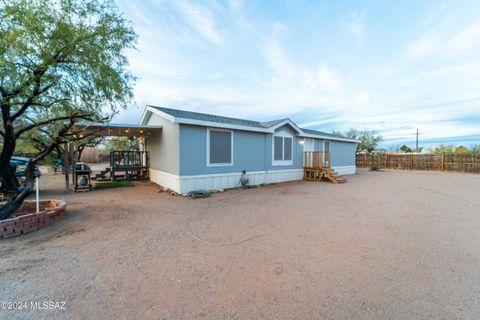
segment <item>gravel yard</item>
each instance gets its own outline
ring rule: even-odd
[[[479,319],[480,312],[480,175],[455,173],[394,171],[374,172],[360,170],[343,185],[299,181],[246,190],[230,190],[205,199],[196,200],[159,193],[159,187],[151,183],[139,182],[133,187],[64,194],[62,176],[42,176],[42,197],[66,199],[68,213],[65,219],[42,230],[0,242],[0,301],[64,301],[66,310],[0,310],[1,319],[284,319]]]

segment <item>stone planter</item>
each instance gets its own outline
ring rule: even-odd
[[[39,229],[61,219],[65,216],[66,203],[62,200],[46,200],[40,201],[40,212],[36,214],[36,201],[29,201],[25,201],[24,203],[13,216],[5,220],[0,220],[0,240],[22,235]]]

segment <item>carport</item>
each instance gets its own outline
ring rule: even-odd
[[[94,177],[99,180],[125,180],[148,179],[149,160],[148,151],[145,150],[145,141],[151,133],[162,129],[162,126],[154,125],[118,124],[112,123],[93,123],[86,125],[74,125],[75,138],[84,138],[92,136],[103,137],[127,137],[131,139],[137,139],[139,142],[140,150],[115,150],[110,153],[109,162],[111,164]],[[77,141],[68,144],[65,150],[71,154],[76,147]],[[72,157],[72,169],[76,165],[74,157]],[[72,172],[73,181],[76,181],[75,172]],[[63,159],[69,159],[66,155]],[[67,163],[65,167],[70,167]]]

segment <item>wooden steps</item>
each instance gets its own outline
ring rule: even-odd
[[[345,177],[341,176],[331,168],[309,168],[305,167],[304,170],[304,180],[313,181],[323,181],[321,180],[328,181],[337,184],[345,183],[347,181]]]
[[[304,154],[304,180],[313,181],[329,181],[336,184],[345,183],[346,179],[330,168],[331,163],[330,152],[314,151],[305,151]]]

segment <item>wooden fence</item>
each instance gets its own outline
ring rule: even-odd
[[[442,154],[438,155],[432,154],[391,154],[381,153],[377,154],[356,154],[356,167],[370,167],[375,164],[381,168],[393,169],[422,170],[452,171],[467,172],[471,172],[480,173],[480,156],[456,154]]]

